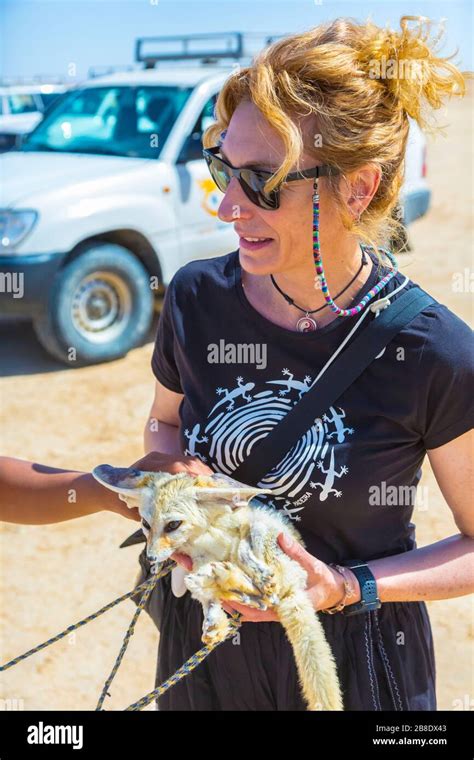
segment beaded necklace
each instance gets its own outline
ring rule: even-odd
[[[321,289],[325,299],[331,310],[341,317],[349,317],[360,313],[370,300],[385,287],[386,284],[395,276],[398,271],[398,264],[394,256],[388,249],[380,248],[388,257],[395,268],[382,279],[379,283],[369,290],[369,291],[357,305],[349,309],[342,309],[337,306],[331,297],[324,273],[320,249],[319,232],[319,178],[315,177],[313,184],[313,256],[316,269],[315,284],[315,289]]]
[[[271,273],[270,277],[273,285],[291,306],[293,306],[303,312],[306,316],[298,318],[296,325],[297,330],[301,332],[307,332],[315,330],[318,328],[318,324],[314,318],[311,315],[319,312],[328,307],[328,303],[323,304],[322,306],[313,310],[304,309],[296,304],[293,299],[280,288],[276,282],[273,275]],[[358,270],[347,285],[335,296],[336,299],[346,292],[353,283],[358,278],[362,271],[363,267],[369,263],[365,250],[361,247],[362,258],[361,259],[361,264]]]

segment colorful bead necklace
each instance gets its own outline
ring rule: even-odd
[[[398,271],[398,264],[394,256],[388,249],[382,248],[378,249],[387,255],[394,267],[379,283],[369,290],[362,300],[355,306],[349,309],[342,309],[337,306],[331,297],[324,273],[320,249],[319,232],[319,178],[315,177],[313,185],[313,253],[316,270],[315,285],[315,289],[321,289],[327,303],[332,311],[341,317],[349,317],[360,313],[370,300],[374,298],[396,274]]]

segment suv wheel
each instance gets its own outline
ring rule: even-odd
[[[140,262],[128,249],[115,244],[97,243],[89,247],[60,271],[54,281],[45,312],[34,321],[34,328],[40,341],[47,351],[70,366],[80,366],[112,360],[123,356],[145,338],[150,326],[153,314],[153,296],[147,271]]]

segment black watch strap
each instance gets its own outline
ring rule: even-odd
[[[361,600],[351,605],[346,605],[341,613],[348,616],[358,614],[381,608],[381,602],[378,597],[377,584],[374,576],[367,564],[359,560],[353,560],[342,563],[351,570],[357,578],[360,586],[361,594]]]

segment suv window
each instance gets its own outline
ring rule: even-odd
[[[8,96],[8,100],[10,113],[15,115],[34,112],[39,110],[33,95],[24,93],[18,94],[12,94]]]
[[[152,158],[157,158],[175,121],[191,92],[191,88],[160,86],[132,86],[84,88],[66,93],[45,115],[44,119],[26,139],[21,149],[26,151],[41,150]]]

